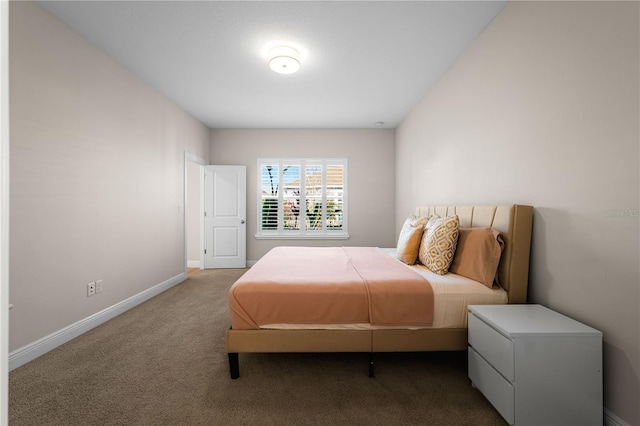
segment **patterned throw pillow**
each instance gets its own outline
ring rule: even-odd
[[[437,221],[441,220],[440,216],[436,214],[432,214],[434,215],[429,216],[426,223],[419,248],[418,257],[418,262],[426,266],[427,258],[427,254],[428,246],[427,241],[428,229],[432,229],[435,225]]]
[[[419,251],[419,261],[433,272],[440,275],[446,274],[453,260],[456,248],[459,232],[459,217],[457,215],[445,218],[435,217],[430,218],[424,231]]]
[[[424,218],[413,215],[410,215],[405,221],[399,236],[397,246],[397,255],[398,259],[407,264],[412,265],[416,262],[419,248],[423,233],[426,220]]]

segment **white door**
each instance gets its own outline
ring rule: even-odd
[[[204,213],[205,233],[205,245],[204,268],[246,268],[246,166],[214,166],[205,166],[205,209]]]

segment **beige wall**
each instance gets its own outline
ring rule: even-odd
[[[183,191],[184,151],[208,159],[209,130],[62,24],[47,12],[31,2],[10,2],[11,221],[10,298],[15,307],[10,312],[10,350],[14,350],[178,275],[184,271]],[[87,299],[86,284],[99,279],[104,280],[104,292]]]
[[[631,424],[640,424],[640,355],[639,200],[639,4],[635,2],[511,2],[401,124],[396,135],[397,192],[396,229],[416,204],[519,203],[535,205],[533,248],[529,300],[555,309],[604,332],[604,403],[609,412]]]
[[[287,130],[266,129],[262,130],[212,130],[210,164],[247,166],[247,260],[256,261],[271,248],[278,245],[351,246],[394,246],[396,238],[394,226],[395,157],[394,150],[394,131],[383,129],[337,129],[333,130],[293,129]],[[348,216],[350,240],[255,240],[257,225],[256,211],[257,199],[257,159],[275,157],[309,158],[314,157],[348,158]]]

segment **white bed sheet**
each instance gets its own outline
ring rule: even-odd
[[[508,304],[508,295],[505,290],[495,285],[491,289],[483,284],[465,277],[451,273],[444,275],[435,274],[423,265],[417,264],[415,265],[405,265],[424,277],[431,283],[434,293],[434,318],[432,327],[409,327],[410,329],[427,328],[467,328],[467,306],[474,304]],[[360,323],[356,324],[264,324],[261,329],[329,329],[354,330],[408,328],[408,327],[373,326],[367,323]],[[380,248],[384,252],[397,259],[395,248]]]

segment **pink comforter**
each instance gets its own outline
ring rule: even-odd
[[[278,247],[271,250],[236,282],[229,291],[229,302],[233,329],[257,329],[266,324],[339,324],[368,323],[374,325],[431,326],[433,319],[433,289],[427,280],[396,260],[374,247],[330,247],[326,248],[294,247]]]

